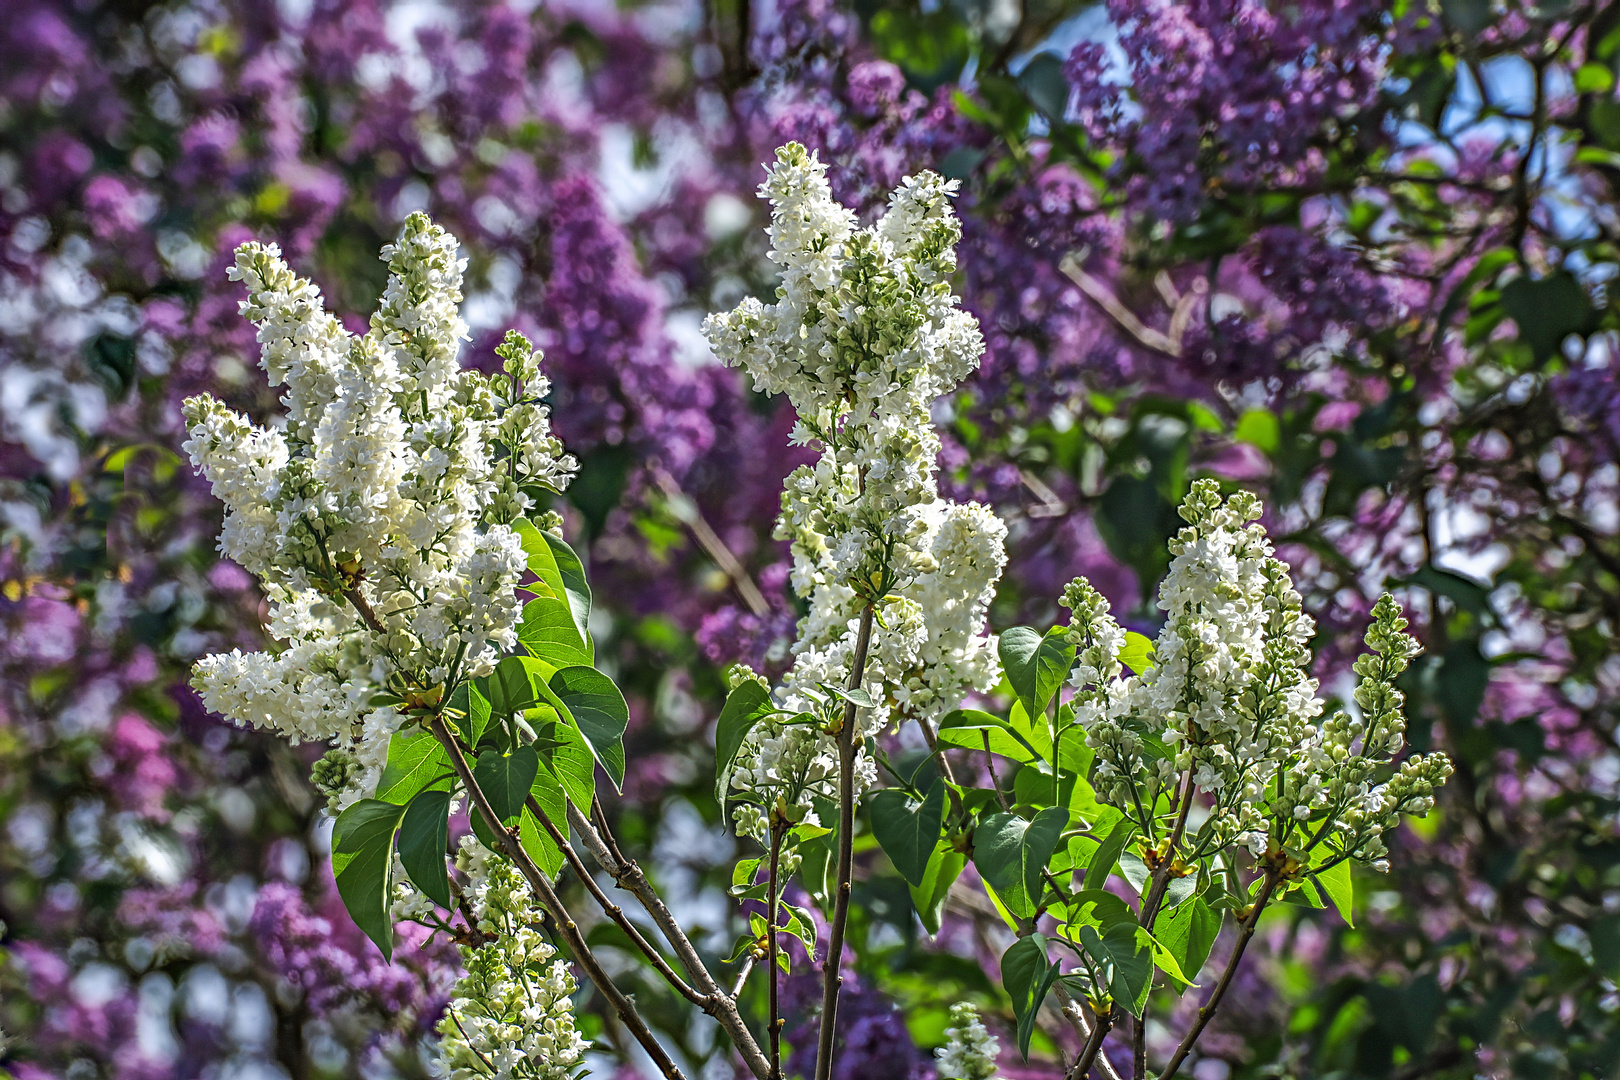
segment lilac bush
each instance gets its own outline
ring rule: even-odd
[[[695,815],[716,822],[695,738],[720,707],[718,667],[738,659],[779,674],[800,608],[771,529],[782,476],[809,458],[785,443],[792,418],[695,353],[698,318],[775,287],[749,219],[760,162],[789,137],[821,151],[840,197],[869,217],[898,178],[927,166],[962,180],[959,289],[987,339],[982,369],[936,414],[945,494],[989,500],[1009,527],[1009,565],[991,623],[1049,620],[1063,582],[1084,573],[1133,629],[1150,632],[1174,505],[1198,474],[1257,490],[1318,625],[1318,676],[1337,692],[1370,601],[1387,583],[1406,600],[1426,649],[1407,685],[1414,741],[1446,747],[1460,768],[1438,817],[1393,848],[1401,889],[1376,892],[1350,930],[1312,910],[1263,928],[1237,987],[1255,1006],[1222,1015],[1231,1037],[1202,1046],[1238,1076],[1272,1067],[1427,1075],[1574,1075],[1606,1045],[1617,932],[1605,905],[1614,692],[1616,394],[1606,296],[1615,130],[1611,12],[1364,4],[1112,4],[1087,16],[1060,5],[896,7],[884,13],[785,1],[706,10],[452,5],[418,23],[389,4],[20,6],[3,27],[0,463],[5,493],[5,890],[8,989],[47,971],[60,1022],[5,994],[12,1071],[137,1061],[145,978],[212,969],[259,993],[278,1036],[249,1048],[296,1076],[388,1058],[403,1073],[457,962],[448,950],[424,961],[406,1009],[397,972],[348,999],[285,990],[275,954],[333,978],[373,967],[364,942],[333,913],[305,760],[202,716],[179,676],[194,655],[254,641],[255,596],[241,571],[210,553],[215,511],[175,462],[181,397],[206,388],[263,419],[277,408],[243,373],[253,351],[222,268],[238,241],[274,237],[353,319],[377,291],[375,251],[408,210],[426,206],[461,237],[470,260],[474,355],[490,366],[496,325],[514,324],[548,349],[558,428],[585,463],[564,511],[589,533],[593,583],[618,618],[601,640],[631,703],[631,770],[615,822],[629,832],[672,837]],[[995,915],[954,909],[931,949],[880,860],[866,866],[850,944],[864,1002],[901,1001],[911,1037],[936,1045],[960,996],[1003,1011],[972,952],[994,968]],[[156,967],[119,913],[124,890],[153,890],[200,944]],[[670,838],[661,872],[723,889],[730,871]],[[178,991],[170,1006],[185,1051],[216,1062],[245,1051],[189,1025]],[[305,915],[253,921],[239,899],[254,882],[285,903],[298,882]],[[1322,959],[1310,979],[1263,949],[1309,938]],[[1074,1052],[1054,1023],[1034,1057]],[[273,944],[252,927],[275,924],[308,945]],[[163,878],[130,835],[157,836]],[[380,1042],[367,1015],[402,1018]]]

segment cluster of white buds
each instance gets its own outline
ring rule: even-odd
[[[984,1027],[974,1006],[966,1002],[958,1002],[950,1008],[951,1023],[945,1030],[946,1044],[936,1051],[937,1071],[941,1080],[989,1080],[996,1075],[1000,1041]]]
[[[1404,694],[1393,684],[1419,650],[1414,640],[1404,632],[1408,622],[1391,596],[1385,595],[1376,603],[1365,641],[1370,651],[1358,658],[1353,669],[1361,677],[1354,698],[1360,717],[1337,714],[1324,727],[1322,738],[1313,748],[1309,806],[1348,806],[1335,822],[1343,836],[1342,847],[1380,870],[1388,868],[1383,837],[1402,813],[1421,815],[1433,807],[1435,790],[1444,784],[1454,770],[1448,756],[1439,752],[1407,758],[1387,782],[1375,785],[1370,780],[1378,767],[1402,751],[1405,741]],[[1296,798],[1295,816],[1303,818],[1305,798]]]
[[[776,535],[791,542],[794,589],[810,603],[794,646],[795,663],[776,696],[788,714],[817,713],[832,706],[826,688],[848,685],[862,611],[870,605],[877,611],[862,685],[876,706],[864,708],[861,735],[870,735],[901,719],[935,717],[956,706],[968,691],[992,686],[999,670],[983,616],[1004,563],[1005,527],[986,506],[942,501],[935,478],[939,441],[931,421],[931,405],[976,367],[984,345],[974,319],[959,309],[950,287],[960,229],[948,203],[956,185],[928,172],[908,179],[893,193],[886,213],[872,228],[859,228],[853,213],[834,200],[817,157],[795,143],[781,148],[759,193],[772,204],[771,257],[783,273],[774,306],[750,299],[704,326],[719,359],[749,372],[757,390],[787,393],[799,416],[795,440],[820,445],[820,459],[787,477]],[[734,784],[750,792],[762,784],[796,788],[795,804],[807,810],[813,797],[836,795],[837,759],[832,739],[812,724],[762,724],[739,760]],[[863,788],[873,780],[873,766],[862,760],[856,782]],[[806,779],[788,784],[789,772]]]
[[[324,307],[317,287],[293,273],[274,245],[243,244],[229,274],[248,288],[241,312],[258,326],[261,361],[272,385],[284,385],[285,426],[258,427],[205,394],[185,402],[189,453],[226,508],[220,551],[260,578],[271,603],[270,632],[284,644],[278,652],[208,656],[197,667],[195,682],[208,708],[246,724],[272,728],[292,738],[348,744],[357,760],[335,802],[346,805],[374,782],[389,735],[411,709],[432,707],[458,678],[486,673],[513,643],[520,610],[515,587],[526,565],[522,545],[509,526],[541,488],[563,488],[576,467],[552,435],[542,398],[549,390],[529,342],[512,333],[499,350],[507,374],[491,377],[459,367],[457,356],[467,330],[458,313],[463,265],[455,238],[415,213],[381,254],[389,269],[388,287],[365,335],[350,334]]]
[[[573,1008],[574,978],[536,928],[542,917],[521,874],[506,860],[490,852],[471,837],[463,837],[460,865],[471,881],[466,890],[478,931],[487,936],[484,945],[461,947],[466,972],[454,988],[445,1015],[439,1023],[441,1070],[452,1080],[494,1077],[503,1080],[572,1080],[589,1045],[576,1029]]]
[[[1209,801],[1211,839],[1221,844],[1242,843],[1257,857],[1283,840],[1288,828],[1326,811],[1339,849],[1381,867],[1382,835],[1402,812],[1425,812],[1451,768],[1443,753],[1410,759],[1386,784],[1371,781],[1405,746],[1401,695],[1393,683],[1417,651],[1394,599],[1386,595],[1375,606],[1368,653],[1357,661],[1359,719],[1341,713],[1324,722],[1308,645],[1314,625],[1262,528],[1258,499],[1243,491],[1223,501],[1215,481],[1197,481],[1179,511],[1188,524],[1171,542],[1173,559],[1158,601],[1167,617],[1153,649],[1153,664],[1140,676],[1118,677],[1124,636],[1103,598],[1082,579],[1070,584],[1063,601],[1074,611],[1068,638],[1077,645],[1074,709],[1098,758],[1093,782],[1101,799],[1121,809],[1150,805],[1185,772]]]

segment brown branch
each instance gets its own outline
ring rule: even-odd
[[[621,929],[636,947],[674,989],[693,1003],[702,1006],[708,1000],[674,971],[660,953],[628,918],[620,907],[614,904],[598,884],[573,847],[568,838],[544,812],[532,794],[527,801],[527,806],[561,851],[569,865],[601,908]]]
[[[1063,982],[1059,980],[1053,987],[1053,991],[1058,998],[1061,1006],[1060,1011],[1081,1038],[1082,1046],[1089,1045],[1095,1030],[1092,1024],[1086,1020],[1081,1006],[1072,996]],[[1123,1080],[1108,1057],[1099,1052],[1093,1067],[1100,1068],[1106,1080]],[[1104,1032],[1105,1039],[1108,1032]],[[1103,1040],[1099,1040],[1099,1047]]]
[[[770,1080],[781,1080],[780,1055],[780,1034],[784,1021],[779,1015],[779,984],[777,926],[779,899],[779,868],[781,847],[785,836],[785,827],[773,823],[768,875],[767,950],[766,958],[768,983],[768,1035],[770,1068]]]
[[[475,779],[460,746],[439,714],[430,720],[430,730],[445,749],[456,772],[473,803],[495,837],[504,854],[516,865],[556,925],[559,933],[587,975],[611,1006],[619,1019],[646,1051],[660,1072],[670,1080],[684,1080],[683,1074],[654,1036],[629,999],[611,980],[585,941],[583,935],[553,890],[546,876],[523,848],[517,837],[502,824]]]
[[[1060,271],[1072,280],[1081,290],[1122,328],[1144,346],[1171,357],[1179,358],[1181,354],[1180,342],[1145,324],[1103,283],[1083,270],[1079,261],[1072,253],[1064,257],[1059,266]]]
[[[730,549],[708,523],[695,501],[688,496],[670,474],[661,468],[656,468],[653,476],[668,501],[670,512],[690,529],[697,540],[723,573],[729,577],[755,616],[764,617],[770,614],[770,606],[751,576]]]
[[[842,981],[840,969],[851,891],[855,792],[854,771],[856,752],[855,724],[858,707],[851,701],[846,703],[842,725],[836,735],[840,761],[839,838],[837,882],[827,950],[823,963],[823,994],[814,1080],[830,1080],[839,996]],[[862,611],[848,689],[852,691],[860,688],[863,679],[874,614],[873,602],[868,602]]]
[[[1151,933],[1168,885],[1171,869],[1175,860],[1175,851],[1186,825],[1194,794],[1193,771],[1189,766],[1182,779],[1182,793],[1178,815],[1169,838],[1167,850],[1161,860],[1154,868],[1149,892],[1143,899],[1138,923]],[[1146,1075],[1145,1023],[1146,1005],[1142,1014],[1133,1025],[1133,1062],[1134,1076],[1140,1080]]]
[[[750,974],[757,961],[757,953],[751,950],[745,958],[736,980],[730,992],[731,998],[735,999],[740,996]]]
[[[1233,979],[1243,955],[1254,933],[1261,914],[1279,882],[1279,875],[1274,867],[1267,867],[1261,890],[1250,909],[1248,916],[1241,925],[1240,934],[1225,968],[1210,997],[1199,1010],[1194,1024],[1183,1037],[1165,1068],[1159,1075],[1159,1080],[1172,1080],[1213,1016]]]
[[[703,1000],[701,1006],[706,1013],[714,1017],[732,1040],[750,1070],[758,1080],[768,1080],[770,1068],[768,1061],[743,1019],[735,1001],[736,994],[728,995],[722,990],[688,938],[635,861],[624,857],[608,826],[599,804],[592,806],[601,824],[600,830],[571,801],[568,807],[569,823],[595,861],[613,877],[618,887],[631,892],[643,906],[675,952]]]
[[[1107,1015],[1096,1016],[1091,1032],[1081,1053],[1067,1075],[1067,1080],[1086,1080],[1098,1056],[1107,1035],[1113,1024],[1113,1014],[1111,1009]]]

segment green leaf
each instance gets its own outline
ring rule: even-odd
[[[1169,950],[1146,928],[1141,928],[1137,938],[1139,942],[1145,937],[1152,951],[1154,963],[1172,980],[1183,988],[1192,985],[1192,980],[1183,973],[1177,957]]]
[[[1112,873],[1133,831],[1133,827],[1130,822],[1122,820],[1116,824],[1110,833],[1099,846],[1086,868],[1084,883],[1088,889],[1102,889],[1108,876]]]
[[[1466,728],[1473,724],[1483,702],[1491,672],[1491,662],[1481,654],[1478,639],[1463,638],[1452,642],[1441,658],[1431,658],[1423,673],[1431,679],[1434,697],[1442,709],[1459,728]]]
[[[1125,643],[1119,655],[1120,662],[1134,674],[1141,675],[1149,668],[1153,666],[1154,646],[1152,639],[1135,631],[1126,631]]]
[[[1051,859],[1068,818],[1067,809],[1052,807],[1042,811],[1031,821],[1006,813],[997,813],[983,820],[976,830],[973,859],[981,875],[994,889],[1007,909],[1019,918],[1031,918],[1035,913],[1042,883],[1042,873]]]
[[[1579,93],[1606,93],[1614,88],[1615,82],[1614,72],[1605,64],[1595,63],[1586,63],[1575,71],[1573,81],[1575,90]]]
[[[391,882],[394,833],[405,811],[402,805],[369,799],[356,802],[338,816],[332,835],[332,866],[340,896],[353,921],[379,948],[386,960],[392,961],[393,925],[389,910],[392,898]]]
[[[565,601],[579,640],[584,643],[589,637],[588,627],[591,601],[591,594],[580,559],[570,546],[558,537],[538,529],[526,520],[520,520],[512,527],[522,541],[529,568],[539,578],[551,595]]]
[[[1176,960],[1187,981],[1196,980],[1207,960],[1220,930],[1223,912],[1212,908],[1203,896],[1197,896],[1160,918],[1156,924],[1157,936],[1162,945]]]
[[[478,688],[478,679],[463,684],[457,694],[465,693],[467,698],[466,707],[465,733],[468,747],[476,749],[491,720],[492,712],[489,700]]]
[[[1167,910],[1177,907],[1195,893],[1197,886],[1197,877],[1191,874],[1183,876],[1170,878],[1166,888],[1161,910]]]
[[[395,732],[390,739],[386,761],[375,795],[378,800],[404,806],[421,792],[430,788],[449,790],[454,773],[446,751],[432,734],[417,728]]]
[[[799,849],[801,861],[798,877],[823,913],[830,916],[833,906],[833,898],[830,880],[836,861],[832,834],[810,838],[801,843]],[[830,813],[821,819],[825,820],[836,820],[837,808],[832,808]]]
[[[537,734],[555,744],[539,752],[541,768],[531,790],[539,797],[540,789],[545,789],[547,797],[539,799],[541,806],[554,821],[566,819],[565,798],[589,815],[594,799],[595,758],[581,733],[571,725],[560,720],[555,710],[548,708],[543,711],[553,719],[537,727]]]
[[[1587,146],[1579,149],[1576,153],[1574,159],[1577,163],[1603,166],[1609,168],[1620,168],[1620,154],[1612,150],[1593,146]]]
[[[1024,763],[1036,760],[1041,756],[1028,738],[1018,732],[1006,721],[987,712],[971,709],[958,709],[948,714],[941,720],[937,736],[939,741],[948,745],[983,751],[987,733],[990,752]]]
[[[1496,19],[1489,0],[1441,0],[1441,11],[1447,20],[1467,37],[1471,37],[1487,27]]]
[[[1137,893],[1139,897],[1146,897],[1151,873],[1139,855],[1134,852],[1123,852],[1119,858],[1118,867],[1119,872]]]
[[[525,806],[519,821],[519,841],[524,850],[547,876],[553,878],[559,873],[564,862],[564,856],[549,834],[545,832],[532,812]]]
[[[518,631],[520,644],[534,657],[546,662],[550,668],[580,665],[588,666],[594,663],[594,649],[588,630],[590,594],[579,558],[566,543],[522,520],[513,526],[522,541],[530,569],[540,580],[525,587],[537,597],[525,605]]]
[[[1074,926],[1089,925],[1103,931],[1122,922],[1136,923],[1136,914],[1122,898],[1101,889],[1087,889],[1074,894],[1066,910],[1066,921]]]
[[[1349,926],[1353,927],[1353,885],[1352,868],[1348,859],[1344,859],[1326,869],[1310,875]]]
[[[1011,999],[1017,1022],[1017,1033],[1020,1052],[1027,1058],[1030,1039],[1039,1009],[1059,973],[1059,964],[1048,960],[1047,939],[1039,932],[1018,939],[1004,954],[1001,961],[1002,982]]]
[[[473,777],[500,820],[508,822],[520,813],[538,772],[538,755],[533,746],[523,745],[518,747],[509,755],[490,749],[479,756],[473,770]]]
[[[1276,415],[1269,410],[1261,409],[1251,409],[1241,416],[1235,428],[1233,437],[1236,441],[1252,445],[1268,455],[1274,454],[1280,446],[1280,424]]]
[[[1123,474],[1114,477],[1097,502],[1096,525],[1111,553],[1136,571],[1145,590],[1162,578],[1169,564],[1167,540],[1178,532],[1183,523],[1173,502],[1166,498],[1152,478]]]
[[[920,803],[903,790],[889,789],[878,792],[870,802],[870,816],[873,834],[900,874],[913,886],[921,886],[932,854],[940,838],[944,815],[945,789],[943,780],[936,780]]]
[[[1070,93],[1070,85],[1063,73],[1063,57],[1049,51],[1036,54],[1018,73],[1016,80],[1035,107],[1054,124],[1061,124],[1064,120]]]
[[[398,850],[401,862],[411,881],[427,896],[442,908],[449,909],[453,907],[446,864],[448,848],[448,818],[451,795],[449,791],[431,790],[419,793],[405,809],[398,836]]]
[[[550,690],[564,705],[617,789],[624,777],[625,761],[622,738],[629,721],[628,707],[620,691],[609,677],[591,667],[571,666],[556,671],[549,680]]]
[[[780,930],[798,939],[805,948],[810,962],[815,963],[817,937],[815,921],[808,909],[784,903],[783,907],[787,912],[787,919],[778,926]]]
[[[1110,992],[1116,1002],[1123,1005],[1134,1015],[1140,1017],[1150,989],[1153,966],[1153,951],[1152,936],[1132,921],[1116,923],[1100,933],[1096,927],[1088,924],[1078,925],[1077,932],[1080,942],[1095,963],[1109,971]]]
[[[525,603],[517,630],[519,643],[531,656],[549,662],[552,667],[594,664],[594,645],[578,634],[572,613],[565,600],[556,597],[542,596]]]
[[[931,853],[920,884],[909,886],[914,906],[924,926],[931,936],[940,933],[942,912],[952,886],[966,864],[966,856],[951,845],[948,840],[942,840]]]
[[[752,678],[743,681],[729,693],[716,725],[716,798],[724,805],[736,756],[747,736],[753,728],[774,711],[768,689]]]
[[[1040,716],[1067,676],[1075,658],[1075,648],[1067,639],[1067,627],[1054,627],[1043,636],[1029,627],[1012,627],[1000,635],[998,647],[1006,677],[1029,717]]]
[[[880,703],[871,693],[863,688],[845,689],[840,687],[823,684],[823,688],[836,697],[861,708],[876,708]]]
[[[469,823],[476,839],[487,849],[493,852],[504,854],[504,848],[499,838],[485,820],[483,814],[474,807],[469,810]]]
[[[508,656],[500,661],[491,675],[475,681],[474,689],[489,701],[492,717],[504,718],[520,714],[541,699],[537,689],[537,683],[542,685],[552,669],[528,657]]]
[[[1536,360],[1542,361],[1559,354],[1564,340],[1570,334],[1588,332],[1595,324],[1596,315],[1585,287],[1569,272],[1559,269],[1537,280],[1521,275],[1508,283],[1501,289],[1501,306],[1518,326],[1520,339],[1530,345]]]

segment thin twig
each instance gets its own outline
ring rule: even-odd
[[[614,904],[602,889],[572,846],[567,836],[547,816],[532,795],[527,799],[527,806],[561,851],[570,866],[602,909],[621,929],[636,947],[675,990],[695,1004],[703,1006],[707,999],[675,972],[661,954],[629,919],[618,905]]]
[[[1069,1022],[1081,1039],[1083,1046],[1089,1043],[1095,1029],[1086,1019],[1080,1004],[1070,993],[1066,985],[1060,979],[1052,988],[1060,1003],[1060,1012]],[[1107,1056],[1099,1053],[1093,1066],[1101,1069],[1106,1080],[1122,1080],[1117,1070]]]
[[[716,565],[729,577],[754,614],[762,618],[770,614],[770,606],[751,576],[740,561],[709,524],[694,500],[683,491],[673,477],[665,469],[654,469],[654,478],[667,499],[671,513],[685,524]]]
[[[1010,805],[1001,788],[993,760],[994,756],[990,745],[989,730],[985,727],[981,732],[987,767],[995,795],[1004,812],[1010,811]]]
[[[1279,876],[1274,868],[1268,867],[1261,890],[1242,925],[1238,939],[1225,968],[1210,997],[1199,1010],[1194,1024],[1183,1037],[1165,1068],[1159,1076],[1159,1080],[1172,1080],[1214,1014],[1233,979],[1245,950],[1254,933],[1261,914],[1279,882]]]
[[[1073,254],[1064,256],[1058,269],[1072,280],[1081,290],[1122,328],[1144,346],[1169,356],[1179,358],[1181,354],[1180,342],[1145,324],[1110,291],[1107,286],[1084,270]]]
[[[757,961],[757,954],[751,950],[745,958],[741,969],[730,993],[730,997],[734,999],[739,997]]]
[[[768,1080],[770,1073],[769,1061],[743,1019],[735,1001],[736,994],[727,995],[720,987],[691,942],[635,861],[623,856],[598,803],[593,805],[601,830],[570,801],[568,808],[569,824],[592,856],[614,879],[619,888],[625,889],[636,897],[675,952],[703,1000],[702,1009],[717,1020],[732,1040],[750,1070],[758,1080]]]
[[[1090,1036],[1071,1070],[1068,1073],[1068,1080],[1086,1080],[1107,1036],[1113,1024],[1113,1014],[1111,1009],[1106,1015],[1095,1016]]]
[[[780,1034],[784,1021],[779,1015],[779,984],[777,926],[779,899],[779,871],[780,855],[785,829],[781,824],[772,824],[768,876],[768,891],[769,907],[766,918],[767,929],[768,1025],[769,1056],[771,1069],[770,1080],[781,1080],[780,1057]]]
[[[827,950],[823,963],[823,994],[814,1080],[830,1080],[838,1003],[842,979],[840,972],[844,938],[848,917],[853,863],[855,737],[857,706],[851,701],[846,704],[842,725],[837,734],[840,766],[839,845],[836,889]],[[862,611],[848,689],[860,689],[870,642],[874,611],[873,603],[868,602]]]
[[[1170,835],[1166,852],[1154,869],[1149,893],[1144,897],[1139,915],[1139,925],[1151,932],[1164,897],[1175,858],[1176,847],[1185,829],[1194,795],[1193,771],[1190,766],[1183,775],[1179,812]],[[1145,1021],[1147,1008],[1144,1003],[1142,1014],[1133,1025],[1133,1069],[1136,1080],[1142,1080],[1146,1074]]]
[[[449,755],[451,763],[472,801],[494,835],[503,852],[521,871],[539,901],[557,925],[558,931],[589,978],[613,1008],[619,1019],[646,1051],[660,1072],[670,1080],[684,1080],[684,1075],[655,1037],[628,997],[613,983],[585,941],[583,935],[555,893],[545,875],[523,848],[517,837],[502,824],[475,779],[457,740],[450,732],[441,715],[434,715],[430,722],[430,729]]]

